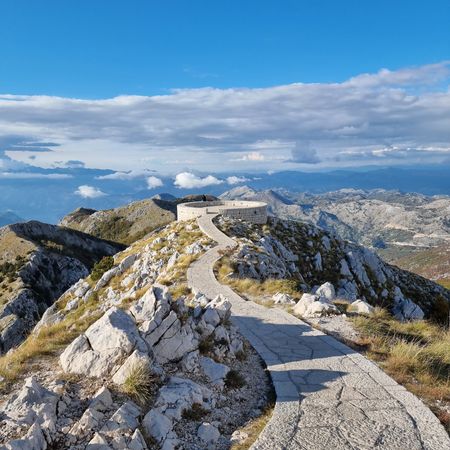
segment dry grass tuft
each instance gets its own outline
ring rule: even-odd
[[[89,301],[83,303],[76,309],[68,314],[64,320],[56,324],[41,328],[39,332],[31,334],[20,346],[0,357],[0,376],[4,378],[1,387],[16,380],[25,370],[26,366],[41,357],[48,355],[55,355],[65,346],[82,333],[101,316],[100,312],[95,310],[98,302],[97,296],[93,295]]]
[[[242,442],[232,444],[231,449],[229,450],[248,450],[252,446],[266,426],[269,421],[271,417],[273,412],[274,404],[270,404],[264,411],[262,415],[252,420],[247,424],[240,430],[249,436]]]
[[[445,417],[444,410],[435,406],[437,401],[450,402],[450,331],[428,321],[398,322],[383,309],[377,308],[372,315],[364,317],[360,316],[351,319],[355,327],[362,335],[359,344],[367,348],[367,356],[379,362],[382,367],[398,382],[430,404],[437,412],[438,417]]]
[[[138,403],[142,405],[146,404],[150,399],[152,395],[152,389],[157,378],[151,371],[148,365],[143,362],[141,362],[134,365],[121,388],[122,392],[123,392],[131,397]]]
[[[249,278],[234,278],[231,276],[235,272],[228,256],[225,256],[218,261],[215,269],[219,282],[229,285],[233,289],[240,294],[256,296],[272,296],[279,292],[285,293],[299,300],[302,294],[298,289],[298,280],[292,279],[267,279],[262,281]]]

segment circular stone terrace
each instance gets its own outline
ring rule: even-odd
[[[224,216],[259,224],[263,224],[267,222],[267,204],[263,202],[251,201],[199,201],[179,204],[177,207],[177,221],[185,221],[200,217],[205,214],[219,214]]]

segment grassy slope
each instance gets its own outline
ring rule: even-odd
[[[99,212],[94,212],[94,210],[82,209],[77,210],[67,216],[62,220],[61,224],[67,227],[88,233],[100,238],[122,243],[128,245],[142,238],[150,232],[175,220],[175,203],[149,199],[131,203],[125,206]]]
[[[358,316],[351,319],[355,327],[361,335],[361,339],[357,344],[365,349],[367,356],[378,362],[383,369],[398,382],[424,400],[450,432],[450,415],[447,409],[450,404],[450,330],[427,321],[401,322],[394,319],[384,310],[377,308],[371,316]]]
[[[381,254],[390,262],[401,268],[420,275],[426,278],[437,281],[445,287],[450,288],[450,245],[440,245],[442,246],[425,249],[411,249],[397,255],[391,254]]]
[[[30,369],[44,357],[55,359],[55,367],[59,366],[56,359],[63,348],[83,332],[102,315],[100,308],[106,290],[110,286],[116,289],[120,289],[120,283],[127,273],[119,277],[115,277],[104,287],[99,292],[93,293],[86,302],[80,302],[77,308],[65,314],[64,319],[57,324],[43,327],[37,332],[32,334],[17,348],[0,357],[0,393],[8,390],[14,382],[27,374]],[[167,255],[162,251],[166,246],[171,245],[181,253],[185,247],[198,240],[207,245],[211,241],[203,235],[195,223],[189,223],[192,229],[188,231],[184,229],[187,223],[175,222],[157,232],[153,233],[146,238],[137,242],[116,256],[114,264],[119,264],[121,260],[130,254],[141,252],[145,246],[151,245],[155,239],[162,238],[162,242],[151,248],[160,253],[155,259],[159,258],[167,262]],[[158,281],[168,286],[170,291],[174,296],[187,294],[186,275],[187,266],[201,254],[195,255],[182,255],[177,262],[163,277],[159,277]],[[57,309],[63,311],[67,303],[71,299],[70,294],[64,294],[56,303]],[[124,299],[122,308],[127,309],[135,301],[142,296],[150,285],[140,291],[138,297],[132,300]],[[172,233],[176,233],[177,237],[175,241],[170,242],[165,238]],[[87,280],[92,286],[95,282],[88,276]]]

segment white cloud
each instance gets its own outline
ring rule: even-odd
[[[26,172],[0,172],[0,178],[11,179],[66,179],[74,177],[69,174],[48,173]]]
[[[142,170],[119,171],[109,174],[96,177],[97,179],[106,180],[131,180],[139,178],[144,178],[149,176],[150,174],[156,172],[152,170],[144,169]]]
[[[233,176],[228,176],[226,180],[229,185],[233,185],[248,182],[246,181],[250,181],[249,179],[245,177]]]
[[[203,178],[199,177],[192,173],[188,172],[183,172],[178,174],[177,174],[175,178],[174,185],[179,188],[190,189],[208,187],[206,186],[222,184],[224,182],[211,175],[209,175]]]
[[[160,178],[153,176],[151,176],[147,178],[147,185],[149,189],[153,189],[158,187],[162,187],[163,186],[163,182]]]
[[[78,189],[74,193],[84,198],[96,198],[101,197],[107,195],[99,189],[95,187],[87,185],[82,185],[78,187]]]
[[[162,173],[175,173],[193,168],[210,173],[215,170],[228,171],[236,170],[236,160],[240,160],[239,170],[253,170],[256,162],[261,170],[280,170],[314,162],[316,167],[377,163],[416,163],[427,158],[427,163],[438,162],[449,156],[450,152],[424,152],[417,149],[440,149],[448,147],[450,140],[450,92],[448,88],[450,77],[450,62],[434,64],[391,71],[384,68],[375,74],[361,74],[340,83],[300,83],[257,89],[242,88],[226,89],[207,88],[176,90],[167,95],[147,96],[122,96],[101,100],[85,100],[59,97],[6,95],[0,96],[0,136],[7,136],[0,148],[12,159],[30,163],[29,156],[33,154],[32,164],[48,168],[57,161],[84,161],[89,168],[110,168],[124,172],[117,174],[118,179],[128,179],[140,173],[143,178],[151,176],[142,174],[142,161],[148,161]],[[52,143],[51,151],[33,151],[33,143]],[[402,148],[403,152],[386,152],[376,157],[371,151],[391,147]],[[296,148],[297,143],[309,142],[312,149]],[[26,152],[17,143],[28,143]]]
[[[265,160],[265,156],[259,152],[255,151],[244,155],[240,159],[240,160],[245,161],[263,161]]]

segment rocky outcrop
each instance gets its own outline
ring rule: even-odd
[[[3,282],[0,292],[0,354],[21,343],[47,309],[63,292],[80,279],[87,276],[93,264],[106,255],[113,255],[122,247],[85,234],[38,222],[28,222],[8,226],[0,229],[0,278]]]
[[[361,300],[371,305],[389,308],[398,319],[403,320],[419,319],[433,315],[437,304],[442,298],[450,302],[450,292],[433,282],[385,263],[382,259],[370,250],[334,237],[311,225],[271,218],[265,228],[224,218],[218,218],[218,225],[238,242],[237,250],[230,256],[234,271],[234,277],[266,280],[271,278],[296,280],[300,290],[307,293],[311,292],[316,297],[310,305],[314,310],[310,314],[328,314],[334,308],[328,304],[336,298],[352,301]],[[304,315],[307,300],[306,296],[298,306]],[[274,301],[279,304],[284,299],[276,297]]]
[[[243,349],[242,340],[236,329],[229,324],[230,304],[225,298],[219,297],[211,300],[200,294],[187,301],[183,298],[174,302],[165,286],[154,285],[127,311],[112,306],[82,334],[66,347],[59,359],[62,370],[86,379],[102,380],[103,386],[90,397],[88,402],[79,400],[76,394],[66,392],[66,382],[53,382],[46,388],[34,378],[29,378],[18,393],[9,397],[3,406],[0,421],[3,439],[9,437],[0,448],[10,449],[85,448],[131,449],[142,450],[149,448],[141,430],[165,449],[175,449],[186,438],[176,427],[191,414],[208,414],[217,408],[220,413],[219,405],[225,398],[221,393],[225,387],[225,379],[231,365],[238,363],[235,355]],[[159,386],[150,409],[107,388],[108,382],[120,391],[137,367],[144,367]],[[222,435],[216,427],[207,422],[200,422],[197,433],[201,443],[198,448],[213,448]],[[170,375],[175,363],[182,369],[175,375]],[[237,394],[236,401],[241,403],[244,399]],[[80,282],[76,290],[85,291]],[[200,355],[207,350],[211,356]],[[73,412],[80,409],[79,415]],[[202,345],[207,340],[210,344]]]

